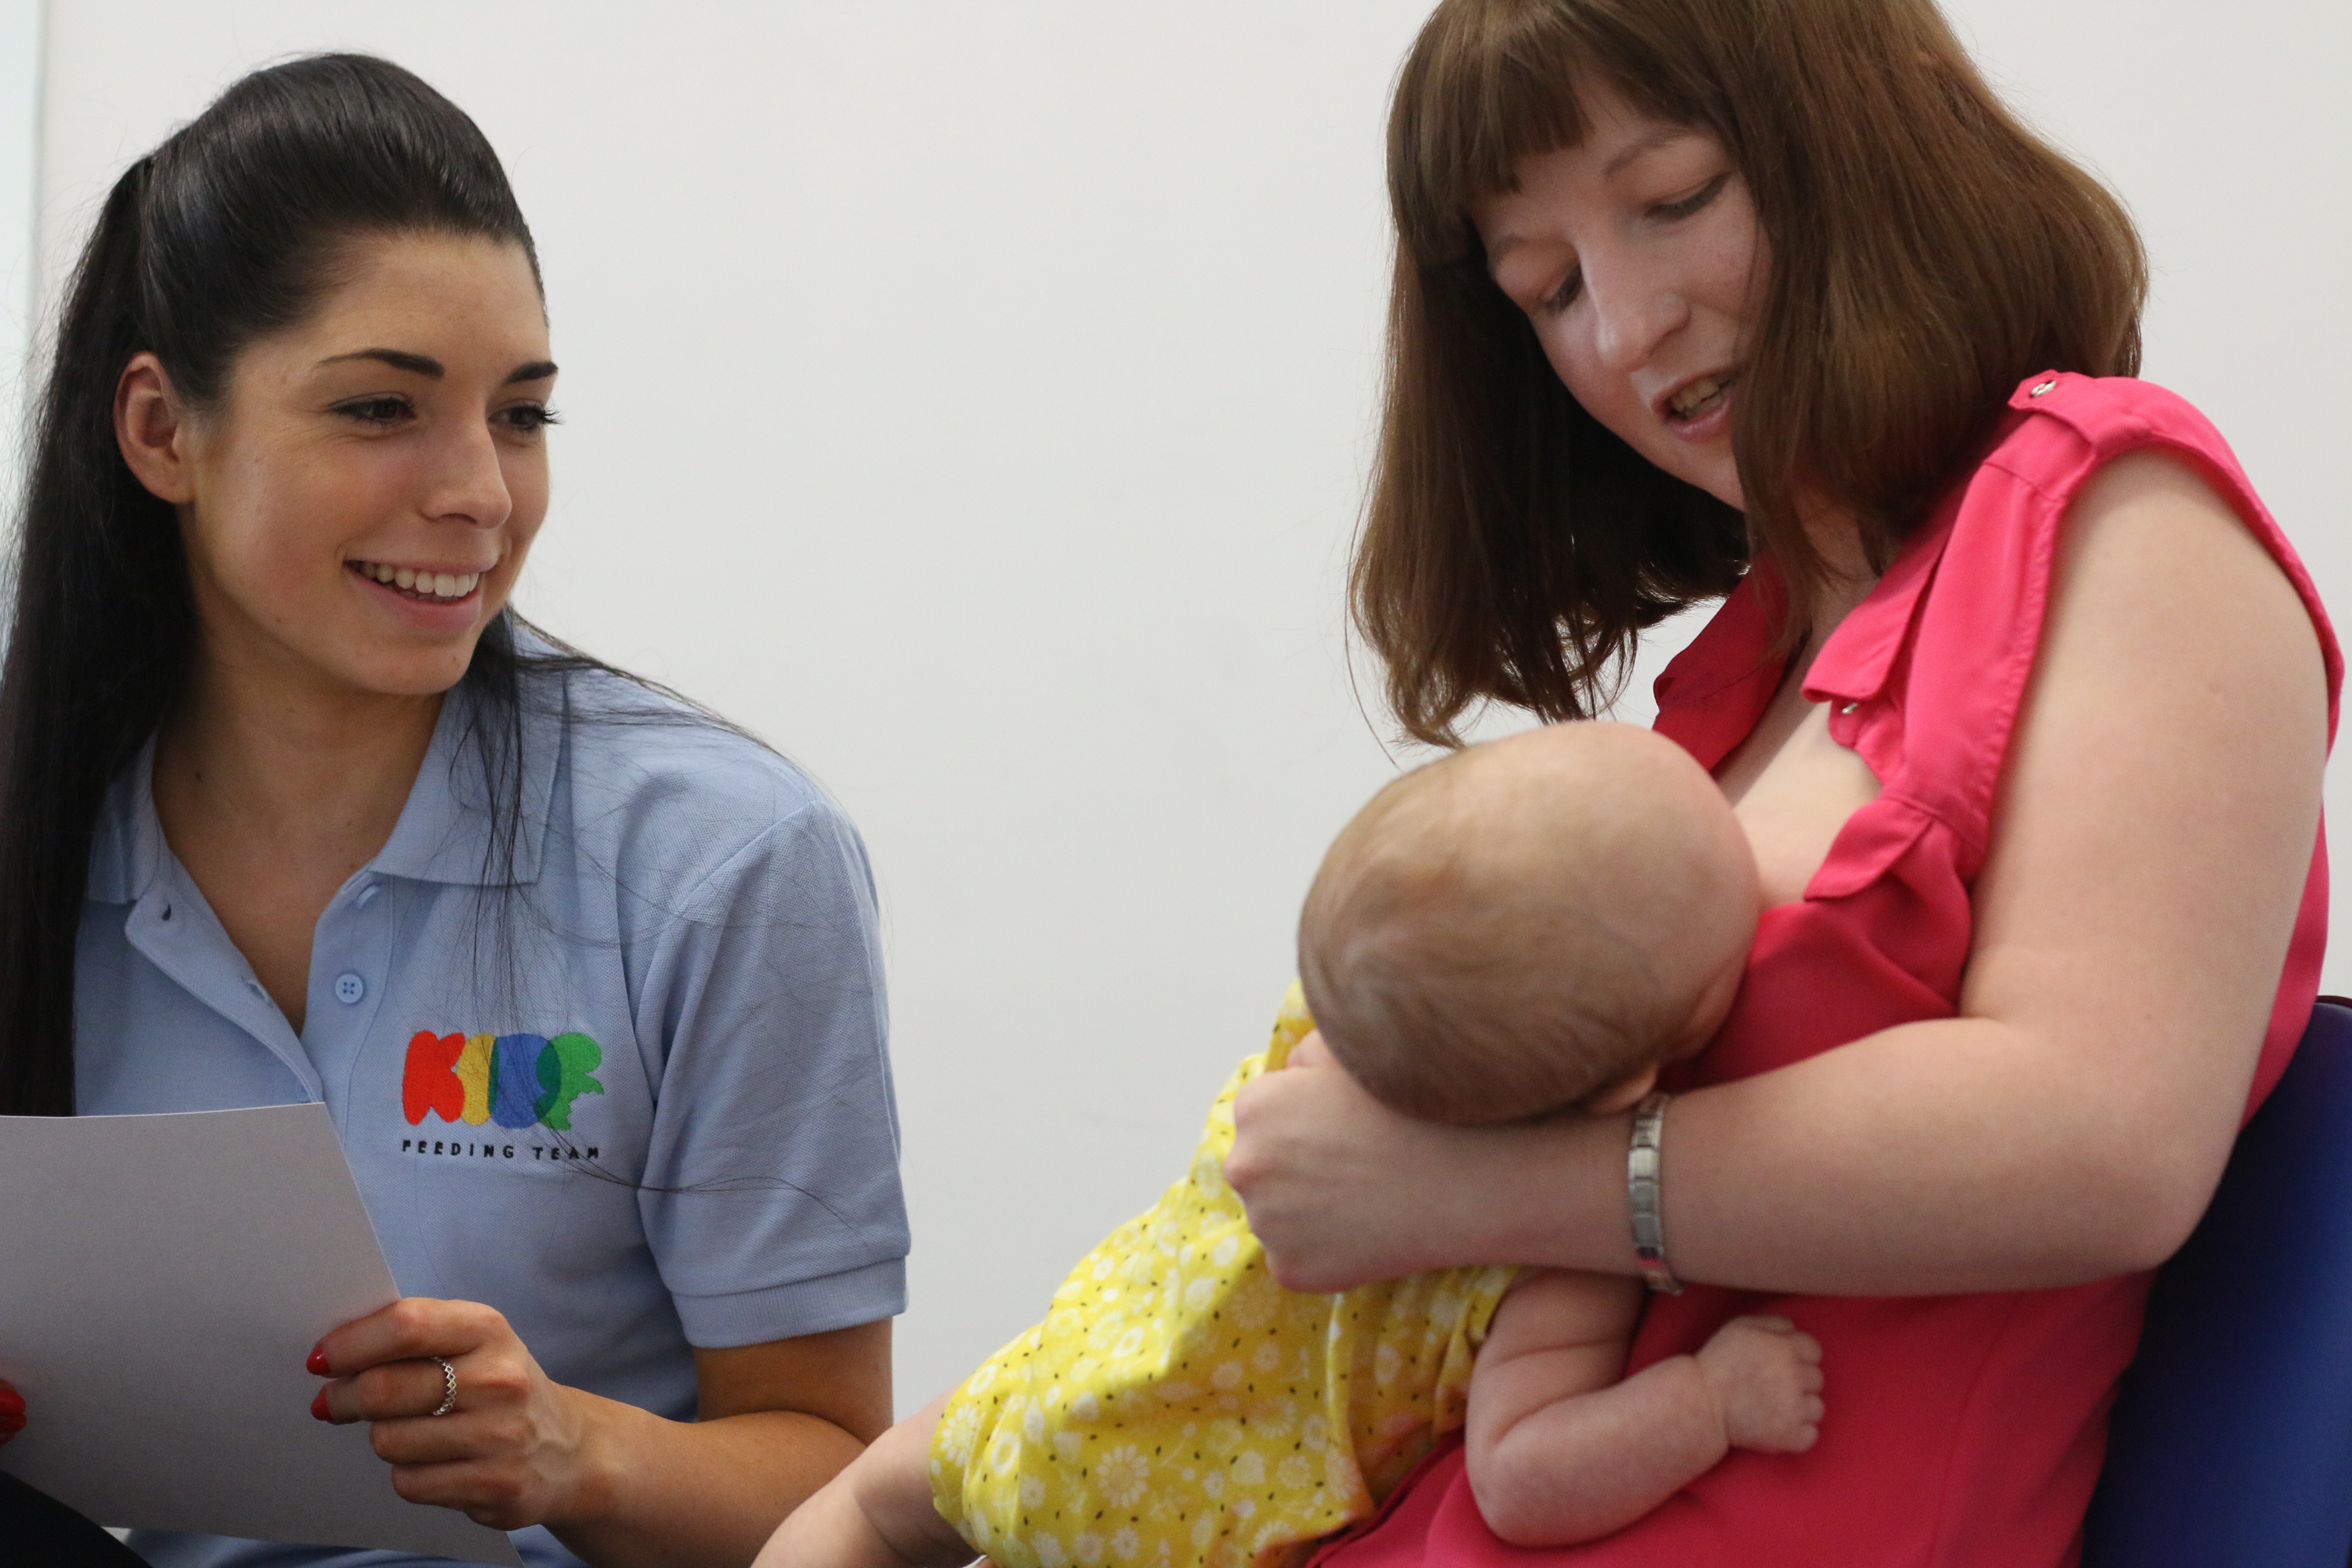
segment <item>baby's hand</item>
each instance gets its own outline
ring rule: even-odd
[[[1814,1446],[1825,1407],[1819,1393],[1823,1384],[1821,1344],[1784,1317],[1747,1316],[1723,1325],[1696,1357],[1718,1405],[1727,1440],[1732,1447],[1767,1452],[1803,1452]]]

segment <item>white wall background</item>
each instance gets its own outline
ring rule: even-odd
[[[36,187],[39,166],[42,5],[39,0],[0,0],[0,497],[14,497],[16,489],[26,346],[31,337],[36,298]]]
[[[1261,1032],[1288,972],[1292,915],[1323,841],[1392,766],[1357,708],[1344,660],[1339,588],[1370,433],[1386,246],[1378,153],[1385,89],[1427,0],[1203,0],[1150,6],[1086,0],[829,0],[506,8],[431,0],[389,9],[303,0],[48,0],[38,197],[44,280],[52,296],[108,181],[242,70],[293,50],[363,47],[408,63],[474,112],[506,158],[542,247],[562,378],[555,508],[523,604],[562,634],[712,702],[806,763],[865,827],[887,902],[908,1184],[917,1229],[913,1308],[900,1328],[901,1404],[919,1404],[1033,1318],[1070,1260],[1176,1173],[1210,1093]],[[2159,268],[2147,367],[2221,424],[2339,607],[2352,608],[2338,413],[2325,385],[2352,356],[2343,258],[2352,249],[2352,27],[2339,0],[2273,0],[2221,13],[2188,0],[1947,0],[1964,30],[2029,114],[2119,186],[2143,219]]]

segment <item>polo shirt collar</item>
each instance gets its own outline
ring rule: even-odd
[[[563,733],[567,695],[562,683],[548,682],[524,698],[520,719],[520,805],[511,868],[491,862],[492,814],[474,720],[481,705],[465,688],[453,689],[444,702],[425,757],[391,837],[369,868],[381,875],[462,886],[520,885],[534,882],[539,875]],[[152,738],[110,788],[95,826],[87,899],[102,903],[137,903],[154,887],[167,850],[153,805],[152,784],[154,743]]]
[[[370,868],[377,873],[415,880],[466,886],[525,885],[538,879],[564,723],[565,687],[560,682],[528,683],[522,699],[514,759],[521,770],[520,809],[510,867],[491,863],[493,813],[476,721],[512,725],[516,721],[485,713],[478,700],[461,686],[445,700],[430,746],[394,832]]]

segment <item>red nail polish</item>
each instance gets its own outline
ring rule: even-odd
[[[0,1386],[0,1415],[22,1416],[26,1407],[22,1394],[10,1387]]]
[[[21,1414],[9,1414],[0,1413],[0,1433],[13,1434],[22,1430],[26,1424],[26,1417]]]
[[[313,1374],[323,1376],[331,1375],[331,1370],[322,1348],[314,1348],[306,1363],[306,1369]]]
[[[324,1421],[331,1419],[325,1393],[322,1389],[314,1398],[310,1406],[310,1413],[316,1420]]]

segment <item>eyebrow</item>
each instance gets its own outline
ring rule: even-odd
[[[389,348],[370,348],[328,357],[318,363],[321,365],[357,361],[374,361],[396,369],[438,380],[446,375],[446,367],[438,361],[429,356]],[[502,384],[514,384],[550,378],[557,374],[558,367],[552,361],[526,362],[509,374]]]

